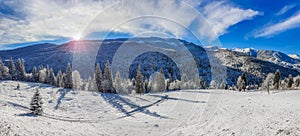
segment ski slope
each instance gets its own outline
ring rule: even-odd
[[[62,89],[43,84],[20,82],[20,90],[16,89],[18,82],[12,81],[0,81],[0,135],[73,135],[126,135],[130,136],[135,135],[151,135],[155,136],[160,135],[300,135],[300,91],[288,91],[272,92],[270,96],[265,92],[236,92],[224,90],[186,90],[163,93],[153,93],[142,95],[131,95],[101,94],[94,92]],[[43,98],[44,115],[40,116],[35,116],[29,113],[29,104],[36,88],[40,88],[40,92]]]

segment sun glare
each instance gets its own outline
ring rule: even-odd
[[[81,39],[81,36],[80,35],[76,35],[72,37],[73,40],[77,40],[76,41]]]

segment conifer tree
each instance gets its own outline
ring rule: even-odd
[[[64,85],[65,83],[65,88],[72,88],[73,87],[72,72],[72,68],[70,63],[68,63],[68,64],[65,75],[65,81]]]
[[[108,60],[107,60],[104,71],[104,77],[103,86],[104,92],[109,93],[115,93],[115,90],[113,86],[112,77],[110,66],[110,64]]]
[[[56,85],[56,78],[54,74],[52,67],[49,71],[49,84],[52,85]]]
[[[17,73],[14,62],[12,58],[10,58],[9,67],[9,74],[11,75],[12,79],[13,80],[17,80],[17,76],[16,78],[17,74]]]
[[[102,85],[102,73],[99,63],[97,63],[96,66],[96,68],[94,76],[95,81],[97,88],[99,92],[103,92]]]
[[[23,80],[23,82],[26,78],[26,73],[25,69],[24,60],[22,60],[19,58],[17,62],[16,73],[17,71],[17,76],[18,80]]]
[[[288,88],[292,88],[294,81],[293,80],[293,76],[290,74],[288,78]]]
[[[275,88],[274,89],[278,90],[279,89],[281,76],[280,77],[280,72],[277,68],[277,71],[275,73],[273,84]]]
[[[170,90],[170,86],[172,81],[172,78],[170,73],[168,73],[168,77],[167,81],[166,90],[169,91]]]
[[[140,65],[138,65],[136,77],[136,82],[135,87],[136,93],[141,93],[139,94],[144,93],[143,86],[143,76],[141,70]]]
[[[60,87],[64,87],[63,76],[63,74],[61,70],[59,70],[56,77],[57,81],[57,86]]]
[[[200,89],[200,85],[199,76],[196,74],[194,78],[195,89]]]
[[[0,59],[0,80],[4,79],[5,75],[5,67],[4,62],[3,64],[1,57]]]
[[[36,67],[34,66],[31,73],[32,73],[32,80],[33,82],[37,82],[38,80],[38,76],[37,72],[38,74]]]
[[[37,89],[31,101],[30,105],[30,109],[32,113],[33,114],[37,115],[41,115],[43,113],[42,104],[43,104],[41,95],[40,94],[39,89]]]
[[[247,77],[245,72],[244,72],[241,77],[242,81],[242,89],[245,91],[247,84]]]
[[[153,91],[160,92],[165,91],[165,78],[163,73],[163,69],[161,68],[159,73],[156,74],[154,83],[154,87],[151,87],[155,90]]]

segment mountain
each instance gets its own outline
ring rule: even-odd
[[[296,54],[288,54],[288,56],[294,59],[300,59],[300,55]]]
[[[274,72],[278,69],[282,72],[282,76],[287,77],[290,73],[294,76],[299,75],[299,60],[292,58],[285,54],[274,51],[265,51],[250,49],[236,49],[232,50],[215,47],[203,47],[183,40],[173,39],[166,39],[151,37],[147,38],[120,39],[96,40],[91,40],[73,41],[60,45],[50,44],[49,43],[29,46],[7,51],[0,51],[0,56],[8,66],[8,61],[11,57],[15,60],[22,57],[25,61],[25,65],[27,72],[31,72],[32,67],[42,65],[52,67],[56,73],[59,70],[64,71],[68,63],[72,64],[73,68],[80,71],[82,77],[86,78],[93,75],[95,63],[99,63],[103,71],[106,61],[119,63],[111,65],[114,74],[115,70],[128,71],[128,75],[123,75],[131,78],[135,76],[137,67],[140,63],[143,75],[147,78],[162,68],[166,77],[170,72],[173,79],[180,78],[182,73],[192,74],[195,73],[193,66],[195,67],[199,74],[205,81],[209,82],[213,79],[221,80],[226,80],[228,84],[235,84],[238,76],[245,72],[247,73],[248,80],[250,84],[260,84],[263,78],[270,72]],[[226,79],[221,79],[222,74],[226,74]]]
[[[232,51],[243,53],[246,55],[251,56],[258,59],[271,62],[284,67],[298,70],[299,72],[300,70],[300,59],[296,57],[298,57],[298,55],[288,55],[281,52],[269,50],[258,50],[248,48],[244,49],[233,49]]]

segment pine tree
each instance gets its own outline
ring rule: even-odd
[[[5,73],[4,68],[4,64],[2,63],[2,59],[0,57],[0,80],[4,79],[4,71]]]
[[[43,104],[41,95],[40,94],[39,89],[37,89],[31,101],[30,105],[30,109],[32,112],[32,114],[39,115],[41,115],[43,113],[42,104]]]
[[[200,85],[199,76],[196,74],[194,78],[195,89],[200,89]]]
[[[13,80],[17,80],[17,76],[16,78],[17,74],[17,73],[13,59],[11,57],[9,64],[9,74],[11,75],[12,79]]]
[[[156,74],[154,83],[154,87],[151,88],[155,89],[153,90],[157,92],[161,92],[165,91],[165,79],[162,68],[161,68],[159,73]]]
[[[22,60],[19,58],[17,62],[16,73],[17,71],[17,79],[19,80],[23,80],[23,82],[26,78],[26,73],[24,64],[24,60]]]
[[[103,88],[105,93],[115,93],[115,89],[113,87],[112,76],[111,72],[110,65],[109,61],[107,60],[104,71],[104,75]]]
[[[73,87],[72,72],[72,68],[70,62],[67,67],[66,71],[65,75],[66,73],[65,78],[65,82],[64,85],[65,83],[65,88],[72,88]]]
[[[91,91],[95,90],[94,89],[94,84],[92,83],[94,83],[91,77],[89,77],[88,80],[88,85],[86,90]]]
[[[278,90],[279,89],[281,76],[280,77],[280,72],[277,68],[277,71],[275,73],[273,84],[275,88],[274,89]]]
[[[293,76],[290,74],[288,78],[288,88],[292,88],[294,81],[293,80]]]
[[[168,77],[167,81],[166,90],[169,91],[170,90],[170,86],[172,81],[171,73],[168,73]]]
[[[60,87],[64,87],[63,76],[63,74],[61,70],[59,70],[56,77],[57,81],[57,86]]]
[[[38,80],[38,73],[36,67],[34,66],[32,70],[32,76],[33,82],[37,82]]]
[[[97,88],[99,92],[103,92],[102,85],[102,73],[99,63],[97,63],[95,72],[94,77]]]
[[[244,72],[241,77],[242,81],[242,89],[245,91],[247,84],[247,80],[246,73]]]
[[[300,85],[300,77],[298,75],[295,80],[295,87],[299,87]]]
[[[56,85],[56,78],[54,74],[52,67],[49,71],[49,79],[48,80],[50,81],[48,81],[50,85]]]
[[[141,70],[140,65],[138,65],[136,77],[136,82],[135,87],[136,93],[141,93],[139,94],[144,93],[143,86],[143,76]]]
[[[73,86],[74,89],[81,89],[82,81],[80,73],[78,70],[76,70],[72,72]]]

